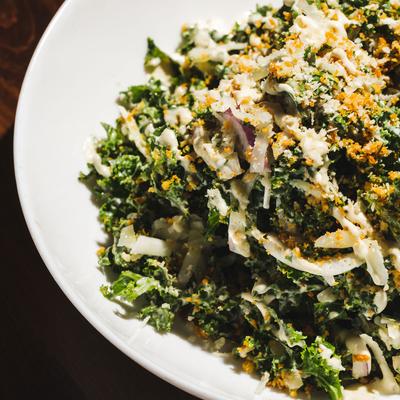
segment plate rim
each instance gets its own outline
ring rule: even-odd
[[[23,167],[24,161],[20,149],[25,134],[20,127],[22,124],[24,104],[28,95],[26,88],[32,78],[32,73],[51,34],[68,9],[72,7],[77,0],[65,0],[53,17],[42,35],[33,53],[25,73],[18,100],[14,123],[13,148],[13,156],[14,174],[18,196],[25,222],[31,237],[40,256],[47,269],[58,286],[66,297],[84,318],[109,342],[126,356],[159,378],[191,395],[207,400],[232,400],[224,394],[213,392],[212,388],[207,388],[196,385],[192,382],[187,382],[164,367],[160,366],[138,353],[109,329],[104,322],[96,317],[74,291],[72,287],[53,266],[55,264],[34,222],[34,211],[25,194],[28,189],[24,178]]]

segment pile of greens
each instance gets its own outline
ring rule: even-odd
[[[343,399],[343,387],[359,383],[387,393],[399,393],[400,371],[399,257],[400,223],[400,112],[397,85],[400,54],[400,5],[395,1],[348,0],[344,2],[300,0],[276,10],[262,5],[229,32],[221,33],[211,27],[184,27],[177,56],[169,57],[149,38],[145,66],[150,75],[147,84],[129,87],[117,100],[122,112],[114,125],[103,124],[107,137],[89,143],[88,172],[79,177],[91,189],[100,207],[99,218],[113,244],[98,249],[99,265],[116,280],[100,289],[107,298],[141,306],[137,316],[161,332],[171,332],[177,317],[189,322],[198,336],[242,361],[245,372],[258,374],[267,385],[288,391],[295,398],[298,391],[324,390],[331,399]],[[314,27],[320,22],[325,30],[320,39]]]

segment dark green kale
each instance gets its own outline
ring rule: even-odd
[[[300,61],[311,69],[307,79],[294,82],[295,94],[284,92],[267,95],[263,87],[266,78],[256,82],[263,95],[256,107],[273,107],[298,119],[304,129],[326,132],[325,140],[329,147],[324,166],[332,184],[338,184],[339,196],[315,196],[310,191],[322,189],[315,181],[316,167],[294,134],[280,147],[280,132],[285,128],[270,123],[274,134],[269,140],[268,161],[271,168],[265,176],[256,175],[243,206],[232,189],[232,181],[223,179],[194,149],[193,136],[196,127],[202,127],[211,134],[206,145],[216,152],[230,152],[238,143],[237,137],[223,137],[224,113],[216,112],[208,101],[200,102],[198,93],[218,88],[222,80],[230,81],[237,72],[238,65],[205,58],[205,62],[195,62],[190,53],[196,46],[197,27],[184,27],[179,51],[186,59],[181,65],[164,52],[149,38],[145,64],[146,71],[167,73],[168,79],[162,81],[153,77],[145,84],[130,87],[120,94],[118,102],[124,109],[115,126],[103,125],[107,136],[96,143],[95,148],[107,173],[102,174],[90,163],[88,172],[80,177],[90,188],[99,207],[99,220],[114,241],[99,249],[99,264],[111,283],[100,288],[105,297],[126,307],[161,332],[170,332],[178,315],[192,324],[194,332],[212,346],[230,352],[241,361],[245,371],[269,377],[268,386],[289,390],[288,381],[295,378],[302,389],[317,388],[326,392],[332,400],[343,399],[342,385],[357,383],[352,374],[352,355],[346,347],[342,332],[356,334],[367,332],[378,342],[388,360],[397,352],[385,345],[379,333],[376,296],[382,292],[382,287],[375,285],[365,265],[334,277],[335,283],[330,287],[326,279],[284,264],[266,252],[263,240],[256,240],[255,227],[263,235],[273,235],[285,246],[311,263],[317,263],[319,259],[352,252],[354,248],[336,249],[317,248],[314,243],[321,235],[343,229],[332,211],[347,201],[361,204],[370,223],[388,243],[400,241],[400,134],[398,127],[400,109],[396,104],[395,80],[391,75],[375,113],[368,115],[381,141],[372,161],[362,151],[371,138],[365,123],[344,111],[328,115],[324,107],[327,97],[336,98],[337,87],[345,82],[345,77],[320,69],[318,61],[334,50],[327,44],[318,49],[306,47]],[[298,14],[296,9],[285,5],[278,10],[260,5],[246,24],[237,24],[228,35],[209,30],[210,40],[220,47],[233,41],[245,45],[223,53],[238,56],[257,53],[264,57],[297,39],[290,28]],[[383,39],[390,45],[398,38],[390,28],[378,22],[385,12],[389,18],[398,19],[388,1],[380,1],[372,8],[369,0],[345,0],[337,6],[350,16],[360,10],[364,17],[360,23],[347,26],[349,38],[358,40],[371,55],[377,54],[376,44]],[[138,235],[160,241],[170,249],[167,256],[158,257],[140,254],[121,244],[122,228],[132,227],[133,241]],[[399,319],[400,274],[394,269],[391,257],[386,252],[384,262],[389,274],[386,301],[385,317]],[[233,233],[244,237],[250,248],[251,256],[246,258],[232,250],[230,217],[232,210],[244,212],[244,229]],[[176,124],[167,114],[182,107],[194,118],[182,128],[178,113]],[[218,189],[226,205],[226,213],[210,201],[209,189]],[[266,207],[264,203],[267,176],[271,179],[270,205]],[[249,157],[238,152],[241,170],[249,169]],[[293,77],[276,76],[276,83],[291,85]],[[398,63],[395,58],[383,68],[393,74]],[[270,15],[278,25],[277,29],[268,27],[265,21]],[[145,150],[135,147],[135,134],[143,140]],[[325,12],[324,1],[307,1]],[[379,377],[379,368],[373,363],[370,378]],[[249,174],[239,173],[234,179],[240,180],[255,174],[250,170]],[[224,139],[230,139],[234,145],[219,148]],[[160,139],[167,129],[171,144]],[[252,121],[245,120],[242,127],[252,126]],[[378,95],[378,87],[371,95]]]
[[[318,337],[312,345],[305,347],[301,354],[302,365],[302,369],[305,375],[312,376],[318,386],[329,394],[331,400],[341,400],[343,397],[342,388],[338,370],[329,365],[327,359],[322,356],[321,351],[321,345],[330,350],[334,355],[335,348],[331,345],[323,340],[322,338]]]
[[[145,67],[151,70],[160,65],[168,71],[172,76],[177,76],[180,72],[180,64],[175,61],[168,55],[156,46],[153,39],[149,38],[147,42],[148,47],[147,52],[145,58]]]

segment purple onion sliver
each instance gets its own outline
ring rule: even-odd
[[[241,124],[246,135],[248,142],[250,146],[254,147],[255,141],[255,132],[254,134],[255,129],[251,126],[245,124]]]

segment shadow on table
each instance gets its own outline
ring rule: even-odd
[[[0,399],[15,400],[30,398],[45,400],[79,400],[83,399],[106,400],[123,400],[132,399],[151,400],[155,399],[172,400],[189,400],[194,398],[154,376],[124,355],[103,337],[85,320],[64,295],[51,276],[37,252],[26,227],[20,207],[15,184],[12,155],[12,132],[0,140],[0,177],[1,187],[0,214],[2,285],[0,296],[2,314],[0,334],[0,349],[2,369],[2,381],[0,385]]]

